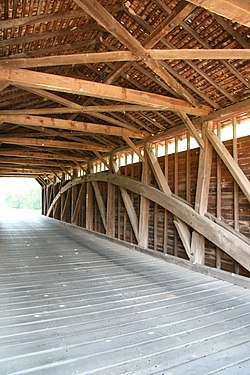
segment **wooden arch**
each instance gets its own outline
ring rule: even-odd
[[[88,176],[75,178],[64,186],[58,193],[53,200],[47,212],[47,216],[49,216],[53,208],[62,195],[74,186],[90,181],[93,182],[107,182],[142,196],[163,207],[196,231],[213,243],[233,258],[250,272],[250,248],[248,243],[234,234],[208,218],[200,214],[191,207],[177,198],[174,194],[168,195],[153,187],[128,177],[111,173],[97,173],[95,174],[89,174]]]

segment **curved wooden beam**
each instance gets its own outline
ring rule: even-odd
[[[73,180],[63,187],[54,199],[46,215],[49,216],[55,204],[62,194],[72,187],[85,181],[100,181],[110,183],[133,192],[139,195],[141,195],[163,207],[209,240],[233,258],[250,272],[250,249],[248,244],[235,235],[206,217],[201,215],[192,208],[172,195],[167,195],[154,187],[147,185],[128,177],[120,175],[108,173],[97,173],[95,174],[91,174],[85,177],[80,177]]]

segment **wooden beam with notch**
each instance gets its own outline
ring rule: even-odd
[[[133,138],[142,138],[147,137],[150,133],[143,131],[133,132],[133,131],[123,128],[115,126],[85,122],[53,118],[49,117],[36,116],[30,115],[0,115],[0,122],[32,126],[45,127],[45,128],[62,129],[81,132],[86,133],[90,133],[106,135],[121,136],[125,136]]]
[[[202,105],[196,108],[189,103],[183,100],[152,93],[110,85],[80,79],[61,76],[46,73],[36,72],[20,69],[0,69],[0,80],[3,79],[13,84],[18,84],[19,86],[45,89],[51,91],[56,91],[98,98],[114,100],[134,104],[142,104],[147,106],[164,108],[165,110],[180,111],[199,116],[208,115],[211,111],[210,107]]]
[[[121,62],[132,62],[141,60],[139,57],[128,51],[119,51],[103,52],[97,52],[68,55],[63,55],[28,58],[22,58],[0,59],[0,68],[26,68],[59,66],[72,65],[94,64],[98,63]],[[227,59],[231,60],[236,59],[250,59],[250,49],[203,49],[172,49],[144,49],[148,57],[157,60],[216,60]]]
[[[195,205],[195,209],[200,215],[204,215],[207,211],[209,195],[210,180],[212,161],[212,156],[213,152],[212,147],[208,140],[206,136],[206,131],[211,127],[212,123],[203,123],[202,131],[204,144],[204,147],[200,149],[199,161],[197,183],[196,190]],[[194,262],[200,264],[205,264],[205,238],[199,233],[194,230],[192,234],[191,245],[191,255]]]
[[[90,159],[88,157],[67,155],[67,154],[62,153],[56,153],[52,154],[44,152],[35,152],[23,150],[18,150],[15,149],[11,150],[1,150],[1,156],[9,156],[21,158],[43,159],[59,160],[63,160],[70,161],[70,160],[75,161],[88,162]]]
[[[52,140],[47,139],[29,138],[21,138],[7,137],[1,136],[0,139],[0,143],[7,144],[12,144],[30,146],[40,147],[44,147],[74,150],[91,151],[95,150],[99,151],[108,152],[113,150],[110,147],[96,144],[89,143],[84,141],[82,143],[62,141]]]

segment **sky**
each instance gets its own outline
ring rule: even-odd
[[[10,178],[0,177],[0,205],[3,200],[5,195],[7,192],[16,193],[21,193],[32,190],[34,188],[36,188],[40,186],[37,181],[33,178]]]

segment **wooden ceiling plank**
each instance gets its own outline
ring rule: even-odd
[[[103,30],[103,27],[100,26],[95,24],[88,24],[86,25],[80,26],[75,29],[69,28],[62,29],[55,31],[44,32],[36,34],[31,35],[27,35],[19,37],[9,38],[10,39],[1,40],[1,47],[5,47],[10,46],[29,44],[35,42],[40,41],[44,39],[48,39],[62,37],[68,37],[73,35],[84,31],[88,32],[92,29],[97,30]]]
[[[24,125],[28,125],[56,129],[62,129],[80,132],[87,133],[101,134],[105,135],[122,136],[127,136],[133,138],[138,138],[138,139],[147,137],[150,134],[144,131],[135,132],[119,127],[101,124],[97,124],[93,123],[83,122],[46,117],[26,115],[0,115],[0,122]]]
[[[187,113],[199,116],[207,115],[211,112],[211,108],[207,106],[194,107],[189,103],[183,100],[152,93],[110,85],[73,78],[66,77],[44,73],[28,71],[21,69],[0,69],[0,80],[4,79],[11,83],[20,85],[24,87],[28,87],[44,89],[51,91],[58,91],[87,96],[98,97],[104,99],[108,99],[135,104],[141,104],[154,107],[161,107],[166,110],[179,111],[183,111]]]
[[[224,18],[216,14],[213,14],[213,16],[216,20],[222,27],[224,29],[239,43],[239,45],[246,49],[250,48],[249,47],[249,42],[244,39],[239,32],[232,27]]]
[[[245,26],[250,27],[250,4],[248,0],[219,0],[221,1],[215,0],[186,0],[197,6],[203,7],[209,11],[224,17]]]
[[[3,20],[1,20],[0,28],[3,30],[4,29],[23,26],[29,25],[33,25],[37,23],[49,22],[54,21],[68,19],[78,18],[87,14],[78,10],[77,11],[63,12],[58,12],[49,14],[45,14],[34,16],[28,16],[18,18]]]
[[[4,20],[1,20],[0,27],[0,29],[4,29],[23,26],[29,25],[33,25],[37,23],[49,22],[63,20],[71,19],[71,20],[75,18],[84,17],[86,18],[86,13],[78,9],[77,10],[77,11],[74,10],[66,12],[58,12],[33,16],[28,16]],[[111,12],[118,12],[119,10],[123,10],[123,5],[121,4],[116,4],[112,5],[112,4],[107,6],[107,10]]]
[[[240,45],[246,49],[250,48],[249,47],[249,43],[244,40],[228,23],[224,21],[222,17],[213,14],[213,16],[216,20],[218,22],[232,35],[232,37],[236,39]],[[210,45],[207,40],[203,39],[198,33],[198,32],[191,27],[185,22],[181,22],[180,26],[184,28],[191,36],[199,42],[199,44],[207,49],[210,49]],[[249,82],[246,79],[230,62],[225,60],[221,60],[220,62],[236,77],[249,88],[250,86]],[[211,107],[216,108],[216,105]],[[171,12],[170,10],[169,8],[169,12]],[[223,25],[221,21],[223,21]]]
[[[193,69],[197,71],[199,74],[224,95],[232,102],[234,102],[233,96],[231,95],[219,85],[204,72],[200,69],[190,60],[186,60],[187,64]],[[179,24],[182,27],[200,43],[204,47],[209,50],[209,44],[204,40],[200,36],[196,31],[183,21]],[[229,69],[231,73],[235,76],[249,88],[249,83],[242,74],[235,69],[227,60],[220,61]],[[145,28],[150,32],[153,32],[153,28],[139,18],[136,20]],[[169,69],[171,67],[166,63],[162,62],[162,65],[173,75],[177,78],[183,83],[182,76],[176,77],[176,73],[173,74],[173,70]],[[169,7],[160,1],[160,5],[163,10],[169,15],[173,11]],[[167,40],[162,37],[161,42],[170,49],[174,49],[173,45],[166,41]],[[205,99],[205,97],[197,94],[205,100],[211,105],[211,102]],[[219,109],[217,105],[212,105],[213,108]],[[188,87],[192,89],[192,85],[188,83]],[[130,16],[134,18],[133,15]],[[197,89],[195,92],[197,93]]]
[[[163,20],[159,25],[150,35],[146,40],[144,46],[147,48],[152,48],[164,37],[177,26],[178,26],[180,22],[184,20],[195,8],[196,7],[192,4],[188,3],[184,0],[181,0],[168,16],[164,19]]]

